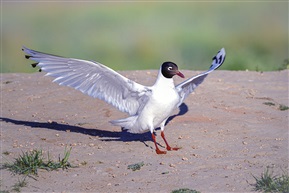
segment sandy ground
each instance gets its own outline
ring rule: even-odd
[[[100,100],[91,98],[71,88],[60,86],[51,82],[51,77],[43,77],[44,73],[24,74],[1,74],[1,158],[1,162],[13,161],[23,151],[28,151],[34,149],[42,149],[45,153],[49,151],[53,159],[57,160],[59,155],[63,155],[66,146],[72,147],[69,162],[80,167],[48,172],[42,169],[36,179],[27,178],[28,185],[21,190],[25,192],[170,192],[175,189],[184,188],[194,189],[203,192],[251,192],[255,181],[252,175],[260,176],[267,166],[274,166],[277,173],[288,169],[288,110],[284,111],[279,110],[279,104],[288,105],[288,70],[277,72],[236,72],[220,70],[210,74],[207,78],[185,102],[181,107],[180,112],[177,108],[165,129],[166,137],[172,146],[183,147],[178,151],[171,151],[164,155],[157,155],[150,134],[133,134],[122,132],[121,128],[110,125],[109,121],[127,116]],[[120,73],[138,82],[147,85],[152,85],[157,75],[157,71],[133,71]],[[1,190],[10,190],[20,177],[12,174],[6,170],[1,170]],[[130,164],[139,163],[144,161],[144,165],[140,170],[134,171],[127,168]],[[182,71],[188,77],[195,75],[199,72]],[[163,147],[164,143],[157,130],[157,140]],[[264,105],[267,102],[275,103],[275,106]],[[180,78],[176,77],[175,82],[181,82]],[[11,153],[3,156],[3,152]]]

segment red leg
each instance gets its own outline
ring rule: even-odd
[[[164,132],[162,131],[161,130],[161,135],[163,139],[166,144],[167,147],[165,148],[169,151],[174,150],[178,150],[181,149],[177,147],[173,148],[170,147],[165,138]]]
[[[152,133],[152,138],[154,142],[156,149],[156,153],[159,154],[166,154],[166,151],[162,151],[158,148],[155,137],[154,133]]]

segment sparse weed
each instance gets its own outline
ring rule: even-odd
[[[8,190],[4,190],[2,187],[2,180],[0,180],[0,193],[9,193],[9,191]]]
[[[0,193],[9,193],[9,191],[7,190],[0,190]]]
[[[284,111],[289,109],[289,107],[285,105],[280,104],[279,106],[279,110]]]
[[[254,190],[256,191],[269,192],[277,192],[288,193],[289,191],[289,178],[288,173],[286,173],[284,172],[281,176],[273,175],[273,171],[272,170],[271,172],[269,167],[267,167],[264,173],[262,173],[260,178],[255,176],[252,176],[255,178],[256,182],[257,183],[253,184],[255,186]]]
[[[194,190],[185,188],[181,188],[183,189],[174,190],[170,193],[199,193],[201,192]]]
[[[285,105],[281,104],[280,103],[278,109],[279,110],[284,111],[289,109],[289,107]],[[265,102],[262,104],[269,106],[274,106],[278,105],[278,102],[277,104],[272,102]]]
[[[18,158],[15,158],[15,161],[12,163],[6,163],[4,164],[4,168],[6,168],[13,172],[17,174],[33,174],[37,175],[37,169],[39,168],[43,168],[43,160],[42,151],[40,150],[34,150],[30,152],[22,152],[22,156],[21,154]]]
[[[27,186],[26,178],[23,178],[21,181],[19,178],[17,183],[13,185],[13,187],[12,191],[19,192],[22,190],[20,189]]]
[[[275,103],[271,102],[264,102],[263,104],[270,106],[275,106]]]
[[[10,155],[12,153],[8,151],[5,151],[1,154],[8,156],[6,155]]]
[[[140,170],[143,165],[144,167],[144,162],[141,162],[139,163],[127,165],[129,166],[126,168],[133,170],[133,171]]]
[[[8,169],[14,173],[19,174],[31,175],[29,174],[37,175],[38,173],[38,169],[44,169],[49,171],[52,170],[56,170],[60,168],[65,169],[69,167],[73,167],[68,161],[70,155],[71,149],[71,147],[69,150],[65,149],[64,154],[64,158],[61,159],[59,155],[59,162],[54,162],[54,161],[50,159],[49,152],[47,161],[44,160],[44,156],[43,155],[42,150],[35,150],[28,152],[22,152],[22,156],[21,154],[17,159],[16,157],[14,163],[5,163],[2,168],[7,169]]]
[[[83,161],[79,164],[83,166],[84,166],[88,164],[88,162],[87,161]]]

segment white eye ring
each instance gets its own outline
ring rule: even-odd
[[[170,67],[168,67],[168,70],[172,70],[173,69],[170,65]]]

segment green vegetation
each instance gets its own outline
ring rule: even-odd
[[[133,170],[133,171],[140,170],[143,165],[144,167],[144,162],[141,162],[139,163],[127,165],[129,166],[126,168]]]
[[[37,72],[24,57],[20,47],[24,45],[33,49],[58,55],[98,61],[117,70],[158,69],[161,63],[168,60],[176,62],[181,69],[198,70],[206,70],[210,65],[211,59],[221,47],[225,47],[227,52],[227,58],[221,70],[240,70],[267,71],[288,69],[288,2],[257,2],[176,2],[112,2],[108,3],[102,2],[32,2],[17,2],[11,3],[5,0],[2,4],[2,51],[1,72]]]
[[[34,150],[30,152],[22,152],[22,155],[19,155],[19,157],[15,159],[13,163],[5,163],[2,168],[3,169],[8,169],[12,172],[16,174],[18,174],[31,175],[29,174],[37,175],[39,169],[44,169],[49,171],[52,170],[56,170],[60,168],[65,169],[72,166],[68,161],[70,155],[71,149],[67,150],[65,148],[64,155],[64,156],[61,160],[60,155],[58,162],[54,162],[54,161],[50,159],[49,152],[47,160],[45,160],[43,155],[42,150]]]
[[[287,105],[280,104],[272,102],[265,102],[262,104],[269,106],[274,106],[278,105],[278,110],[283,111],[288,110],[289,108]]]
[[[200,193],[200,192],[195,190],[184,188],[182,189],[174,190],[170,193]]]
[[[20,180],[19,178],[17,183],[13,185],[13,187],[12,191],[19,192],[21,192],[21,188],[26,187],[28,183],[27,184],[26,178],[24,178]]]
[[[5,156],[10,155],[10,152],[9,151],[5,151],[4,150],[3,155],[7,155]]]
[[[284,111],[289,109],[289,107],[285,105],[280,104],[279,106],[279,110]]]
[[[18,183],[17,181],[12,187],[11,191],[14,192],[21,192],[21,188],[25,187],[29,184],[26,180],[26,176],[32,177],[31,174],[36,176],[38,175],[38,171],[39,169],[43,169],[48,171],[60,169],[66,169],[70,167],[76,167],[71,165],[68,161],[68,160],[70,156],[71,148],[67,150],[65,147],[64,155],[62,159],[59,155],[58,162],[56,162],[50,159],[50,156],[49,151],[46,161],[44,158],[42,150],[40,150],[36,149],[28,152],[22,152],[22,154],[18,156],[20,157],[15,158],[14,162],[10,163],[4,163],[1,167],[1,169],[6,169],[10,170],[13,174],[17,174],[24,175],[23,179],[18,179]],[[0,190],[0,193],[6,193],[10,192],[10,190]],[[8,155],[11,154],[7,151],[3,152],[4,155]]]
[[[252,176],[255,178],[256,182],[254,185],[255,186],[254,190],[256,191],[269,192],[273,192],[288,193],[289,191],[289,178],[288,173],[286,173],[284,172],[281,176],[273,175],[273,171],[272,170],[271,172],[269,167],[267,167],[264,173],[262,173],[260,178],[255,176]]]
[[[264,102],[263,104],[270,106],[275,106],[275,103],[271,102]]]

